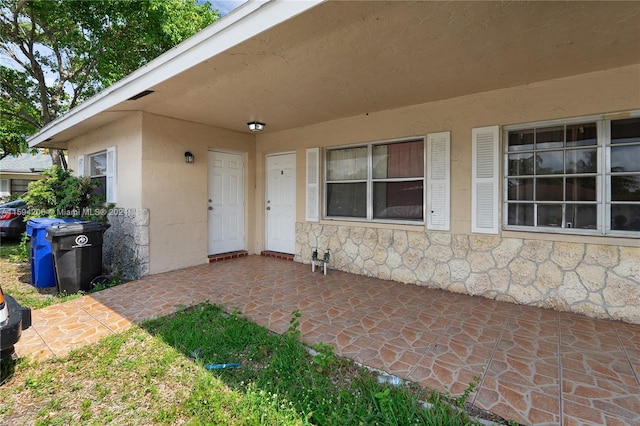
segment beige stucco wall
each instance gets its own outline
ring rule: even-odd
[[[609,70],[542,82],[392,110],[373,113],[291,130],[259,135],[257,139],[257,154],[260,160],[264,154],[297,148],[297,182],[305,183],[305,148],[323,147],[406,137],[444,131],[451,131],[451,233],[471,233],[471,132],[473,128],[494,125],[502,126],[528,122],[630,110],[640,108],[640,65]],[[638,240],[560,236],[561,240],[574,240],[637,245]],[[305,188],[302,184],[297,186],[297,220],[301,222],[305,219]],[[535,234],[525,233],[529,238],[556,239],[557,235]],[[262,222],[258,221],[258,235],[264,235]],[[264,193],[260,177],[257,193]]]
[[[124,118],[70,141],[68,147],[70,169],[75,169],[79,155],[88,155],[115,146],[117,151],[117,206],[128,221],[137,229],[130,237],[133,251],[146,262],[141,269],[145,273],[155,273],[182,268],[207,262],[208,248],[207,200],[208,150],[215,149],[244,154],[245,164],[245,201],[248,212],[253,212],[255,203],[255,136],[149,114],[135,112]],[[245,221],[246,248],[253,253],[255,228],[252,214],[247,214]],[[184,156],[184,151],[191,151],[195,157],[195,164],[186,164]]]
[[[85,167],[88,167],[88,155],[99,152],[111,147],[116,147],[116,177],[117,181],[116,206],[124,208],[142,208],[141,190],[142,191],[141,167],[142,152],[141,147],[142,140],[141,113],[134,112],[123,119],[111,123],[68,142],[68,160],[69,168],[73,170],[77,168],[79,155],[85,155]]]
[[[244,154],[245,163],[245,202],[247,214],[245,221],[245,245],[251,253],[254,246],[255,223],[251,214],[255,209],[255,136],[149,114],[143,116],[142,168],[142,205],[150,210],[149,234],[150,262],[149,273],[156,273],[201,264],[207,262],[208,248],[208,150],[213,149]],[[186,164],[184,156],[185,151],[190,151],[195,157],[194,164]]]

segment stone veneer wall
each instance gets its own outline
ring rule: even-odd
[[[320,257],[328,247],[331,254],[329,268],[357,274],[432,287],[504,301],[584,314],[592,317],[615,319],[640,324],[640,248],[508,238],[475,234],[459,234],[382,229],[309,223],[296,223],[296,262],[310,263],[312,252],[317,247]]]
[[[108,273],[118,275],[126,279],[138,279],[149,272],[149,209],[117,208],[111,211],[108,216],[108,222],[112,226],[105,232],[103,246],[103,266]]]

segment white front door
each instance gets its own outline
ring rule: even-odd
[[[239,154],[214,151],[209,151],[208,158],[209,177],[208,182],[208,194],[209,254],[218,254],[245,249],[244,242],[244,211],[243,156]]]
[[[293,254],[295,252],[296,190],[296,158],[295,153],[266,156],[267,187],[266,196],[266,228],[267,232],[266,239],[266,250]]]

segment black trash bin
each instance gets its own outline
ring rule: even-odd
[[[47,228],[46,239],[51,242],[58,288],[58,292],[69,294],[90,290],[90,284],[93,279],[102,274],[102,255],[103,233],[111,226],[105,222],[88,222],[63,223],[54,225]]]

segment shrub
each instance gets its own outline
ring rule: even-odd
[[[71,217],[89,220],[106,221],[107,210],[105,206],[103,197],[96,195],[97,182],[87,177],[77,177],[72,175],[70,171],[55,165],[50,169],[44,171],[42,179],[29,183],[27,192],[23,197],[27,204],[27,219],[34,217]]]

